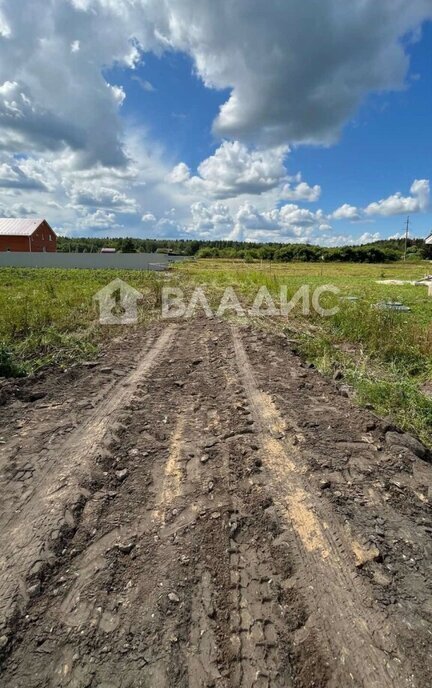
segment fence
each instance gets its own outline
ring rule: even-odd
[[[165,270],[173,263],[185,259],[182,257],[153,253],[115,253],[111,254],[99,253],[54,253],[0,252],[0,267],[45,268],[86,269],[104,269],[108,268],[117,269],[146,270]]]

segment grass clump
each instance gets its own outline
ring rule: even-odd
[[[2,342],[0,345],[0,377],[10,378],[11,377],[21,377],[25,376],[26,372],[25,367],[16,360],[12,351]]]

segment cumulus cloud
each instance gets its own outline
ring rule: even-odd
[[[154,213],[146,213],[142,216],[141,221],[144,223],[151,223],[156,222],[156,217],[152,214]]]
[[[429,0],[351,0],[349,13],[339,0],[292,0],[288,3],[270,0],[263,9],[261,0],[201,0],[198,4],[193,0],[137,0],[128,3],[111,0],[78,0],[63,2],[33,0],[31,17],[15,0],[3,0],[0,18],[0,31],[4,39],[0,45],[0,84],[10,81],[33,105],[20,116],[20,135],[31,139],[35,115],[45,139],[56,139],[49,126],[56,112],[57,139],[73,148],[82,147],[88,151],[88,160],[124,164],[121,124],[118,115],[119,93],[107,87],[103,69],[117,63],[134,69],[144,51],[162,52],[175,49],[191,56],[198,74],[209,88],[230,89],[230,93],[215,122],[214,131],[224,137],[261,141],[268,145],[284,145],[288,142],[330,143],[336,139],[342,126],[368,92],[402,87],[409,63],[401,36],[414,31],[432,12]],[[155,86],[142,79],[142,87],[150,91]]]
[[[23,169],[19,165],[14,162],[10,164],[6,162],[0,162],[0,188],[33,191],[46,191],[47,187],[40,181],[27,175]]]
[[[191,175],[189,167],[185,163],[181,162],[175,166],[167,176],[167,181],[173,184],[180,184],[189,181]]]
[[[321,195],[321,188],[318,184],[311,187],[307,182],[300,181],[294,186],[290,183],[286,184],[281,188],[279,196],[282,200],[289,200],[313,202],[318,201]]]
[[[345,203],[334,211],[331,215],[332,219],[339,220],[346,220],[355,221],[361,219],[361,210],[354,206]]]
[[[372,203],[365,208],[366,215],[370,215],[391,216],[401,214],[417,213],[424,211],[428,208],[430,199],[430,185],[429,180],[424,179],[422,180],[415,180],[412,185],[410,190],[411,196],[405,197],[399,192],[385,199]]]
[[[364,208],[359,208],[345,203],[330,214],[329,218],[335,220],[347,220],[352,222],[361,221],[366,221],[370,218],[378,216],[382,216],[386,217],[404,214],[411,214],[423,212],[429,208],[430,202],[430,184],[429,180],[423,179],[414,181],[410,189],[411,196],[403,196],[402,193],[398,192],[384,199],[371,203]]]
[[[291,179],[285,166],[285,160],[289,152],[288,145],[265,149],[249,147],[238,141],[224,141],[214,154],[203,161],[198,167],[198,174],[193,176],[188,166],[182,162],[176,165],[167,176],[167,181],[172,184],[183,184],[187,191],[208,198],[223,200],[243,196],[259,196],[274,191],[273,197],[282,201],[289,200],[315,202],[320,198],[322,188],[318,185],[312,186],[301,180],[301,174]]]
[[[329,217],[298,207],[297,202],[317,202],[322,188],[289,176],[285,164],[290,145],[305,143],[329,144],[337,139],[342,126],[369,92],[403,87],[407,71],[406,36],[432,15],[430,0],[351,0],[348,11],[340,0],[313,0],[267,1],[264,10],[261,0],[136,0],[31,0],[32,13],[26,12],[16,0],[2,0],[0,14],[0,174],[1,204],[11,215],[20,204],[43,215],[48,206],[56,210],[56,222],[81,231],[106,226],[122,228],[123,215],[154,216],[161,232],[202,232],[276,235],[296,237],[329,230],[331,220],[344,219],[342,207]],[[192,58],[195,72],[208,88],[227,89],[228,94],[212,129],[223,143],[192,172],[183,162],[166,164],[167,154],[159,150],[155,141],[148,142],[151,154],[131,135],[132,124],[121,112],[128,90],[108,82],[107,67],[119,66],[133,71],[148,51],[158,55],[179,50]],[[421,179],[406,198],[399,194],[371,205],[359,215],[366,216],[422,211],[429,203],[429,189]],[[159,86],[132,74],[143,89],[149,93]],[[176,216],[163,215],[169,207],[176,207]]]
[[[325,216],[321,209],[315,212],[302,208],[295,204],[288,204],[262,212],[253,204],[249,202],[242,203],[237,209],[232,209],[225,203],[219,202],[207,204],[199,202],[191,206],[191,221],[187,227],[187,232],[200,238],[226,238],[239,241],[290,241],[297,242],[309,240],[315,231],[319,231]]]
[[[237,141],[226,141],[215,151],[214,155],[201,162],[198,168],[198,176],[191,177],[189,184],[192,189],[198,192],[202,191],[220,199],[233,197],[242,194],[259,194],[277,187],[285,179],[287,174],[284,164],[284,160],[289,150],[287,146],[283,146],[261,150],[251,149]]]
[[[332,143],[338,137],[342,124],[353,114],[367,92],[399,88],[403,85],[409,63],[400,37],[416,28],[423,19],[432,16],[432,9],[429,0],[351,0],[348,10],[340,0],[293,0],[283,3],[273,0],[263,6],[261,0],[219,0],[203,0],[198,4],[193,0],[155,0],[158,10],[153,16],[159,36],[169,45],[189,53],[195,61],[197,70],[207,86],[231,89],[231,94],[221,108],[214,127],[216,133],[224,137],[261,140],[274,145],[287,141],[296,142]]]

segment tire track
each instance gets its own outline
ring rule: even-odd
[[[350,548],[345,542],[344,533],[331,515],[309,490],[304,476],[305,468],[298,446],[284,438],[284,422],[270,398],[258,388],[252,368],[237,329],[233,326],[232,333],[237,364],[259,430],[262,455],[269,478],[269,490],[273,493],[288,529],[280,541],[287,538],[297,560],[296,585],[303,591],[308,602],[310,616],[306,625],[298,634],[298,642],[302,642],[312,628],[321,629],[320,640],[331,659],[339,658],[328,686],[364,686],[374,688],[411,686],[415,685],[410,669],[400,651],[385,618],[375,611],[366,587],[357,576]]]
[[[66,533],[72,533],[76,526],[79,513],[91,493],[81,487],[84,481],[90,479],[95,460],[102,447],[105,438],[111,431],[118,412],[128,405],[134,395],[138,383],[148,375],[158,359],[170,345],[177,328],[173,325],[165,329],[148,351],[143,352],[143,359],[127,378],[115,386],[108,395],[78,428],[73,431],[59,448],[51,450],[44,470],[39,475],[31,496],[22,509],[0,534],[0,632],[7,640],[10,628],[24,611],[30,599],[40,593],[41,580],[56,561],[55,549],[60,547]]]

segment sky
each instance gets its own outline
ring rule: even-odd
[[[71,236],[214,239],[313,243],[327,246],[360,243],[402,235],[409,214],[411,236],[424,237],[432,232],[430,181],[432,173],[432,0],[149,0],[0,0],[0,215],[6,217],[45,217],[60,234]]]

